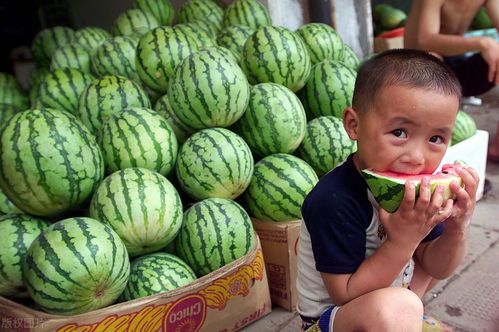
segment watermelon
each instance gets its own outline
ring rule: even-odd
[[[40,97],[41,83],[37,83],[37,84],[30,88],[28,96],[29,104],[29,108],[42,108],[43,106],[41,102]],[[23,109],[22,109],[20,110],[25,110]]]
[[[133,4],[132,3],[132,8],[137,8],[142,10],[151,14],[156,18],[160,25],[167,26],[172,24],[174,17],[174,10],[173,6],[169,0],[135,0]]]
[[[166,94],[157,99],[154,110],[164,117],[174,132],[177,139],[179,143],[184,143],[187,138],[197,130],[184,124],[179,120],[176,114],[171,107],[169,103],[168,96]]]
[[[179,11],[178,16],[178,23],[187,23],[199,20],[209,22],[213,24],[218,28],[221,28],[222,24],[222,20],[224,13],[223,9],[214,1],[210,0],[189,0],[182,5]]]
[[[49,68],[50,67],[36,67],[29,73],[28,80],[28,84],[30,88],[32,88],[36,85],[42,82],[45,77],[51,72]]]
[[[152,89],[162,93],[166,93],[170,76],[177,65],[185,58],[198,50],[198,44],[195,36],[186,33],[181,29],[175,29],[171,27],[160,27],[151,30],[142,36],[137,47],[136,58],[136,67],[140,78],[146,85]]]
[[[73,42],[75,38],[75,32],[72,28],[59,26],[49,28],[42,30],[36,34],[32,42],[31,49],[33,58],[38,66],[43,67],[48,67],[50,64],[53,52],[58,48],[66,44]]]
[[[291,31],[283,27],[263,26],[250,36],[244,45],[241,57],[241,66],[245,72],[251,84],[270,82],[278,83],[285,86],[294,92],[298,91],[305,85],[311,70],[311,62],[305,45],[300,37]]]
[[[149,108],[132,107],[124,109],[119,112],[107,118],[99,132],[98,137],[98,142],[102,150],[107,173],[112,173],[118,170],[129,167],[143,167],[157,172],[163,175],[167,175],[173,168],[176,159],[178,148],[177,140],[173,130],[162,116]]]
[[[89,51],[90,57],[98,46],[103,42],[111,37],[111,35],[108,31],[98,27],[90,26],[77,30],[75,33],[75,40],[74,38],[75,43],[81,45]]]
[[[142,256],[137,258],[131,263],[129,280],[122,295],[122,300],[127,301],[172,290],[186,285],[196,280],[196,276],[193,270],[182,260],[178,257],[174,255],[166,253],[159,252]]]
[[[140,9],[129,9],[124,12],[120,14],[112,24],[111,31],[114,36],[127,36],[137,32],[142,34],[149,30],[156,28],[160,25],[155,16],[149,12],[144,11]]]
[[[321,116],[333,115],[341,119],[343,111],[346,107],[351,107],[356,77],[356,72],[352,69],[347,67],[341,62],[327,60],[315,65],[305,86],[298,94],[306,110],[308,120]]]
[[[100,77],[107,75],[117,75],[126,77],[138,83],[140,81],[135,63],[136,49],[138,41],[126,36],[119,36],[108,39],[100,44],[95,51],[91,59],[92,61],[92,69],[95,74]]]
[[[189,137],[181,147],[177,157],[176,174],[181,188],[191,197],[196,200],[200,200],[211,197],[218,197],[234,199],[244,192],[250,182],[253,171],[254,161],[249,147],[241,137],[229,130],[222,128],[212,128],[199,131]]]
[[[234,26],[229,26],[222,29],[217,36],[216,41],[218,45],[226,48],[230,50],[235,56],[239,63],[244,45],[246,41],[255,31],[255,29],[242,25],[232,25]]]
[[[342,61],[344,65],[356,71],[359,69],[360,65],[360,61],[357,55],[353,50],[351,47],[346,44],[344,44],[343,53],[344,51],[344,57]]]
[[[297,96],[289,89],[281,85],[273,83],[261,83],[251,87],[250,100],[243,117],[235,124],[235,131],[243,137],[250,147],[254,154],[262,157],[276,153],[293,153],[298,147],[304,138],[306,129],[306,117],[305,112],[301,103]]]
[[[5,214],[14,213],[23,213],[23,211],[16,207],[8,198],[1,189],[0,191],[0,212]]]
[[[191,55],[182,61],[173,74],[167,94],[171,107],[175,110],[177,117],[185,126],[200,129],[214,127],[226,127],[236,122],[243,114],[248,103],[250,91],[249,84],[243,72],[232,58],[212,48]]]
[[[149,98],[145,92],[138,84],[131,80],[121,76],[113,75],[106,75],[101,78],[94,81],[88,85],[81,95],[78,104],[78,109],[77,113],[82,121],[92,133],[97,134],[103,123],[110,115],[117,113],[125,108],[134,107],[151,107]]]
[[[295,31],[303,40],[307,48],[312,64],[318,63],[324,60],[329,60],[344,61],[344,44],[341,38],[335,30],[329,25],[322,23],[310,23],[302,26]]]
[[[32,109],[18,113],[10,119],[3,129],[0,136],[0,187],[11,201],[18,207],[29,214],[40,216],[51,216],[64,213],[80,206],[88,199],[104,176],[104,165],[100,149],[95,139],[77,118],[67,112],[49,109]]]
[[[243,256],[253,249],[256,243],[256,239],[251,220],[246,211],[237,203],[231,200],[222,198],[209,198],[195,204],[185,211],[180,232],[176,240],[176,245],[179,257],[192,267],[195,273],[199,276],[205,275]]]
[[[51,61],[50,67],[52,71],[57,69],[64,68],[74,68],[78,69],[83,72],[90,73],[90,55],[89,50],[85,47],[74,43],[70,43],[65,45],[58,48],[53,54]]]
[[[301,206],[306,196],[319,180],[312,167],[300,158],[287,154],[273,154],[262,159],[256,163],[253,176],[251,182],[243,196],[247,206],[248,212],[253,216],[262,220],[273,221],[289,221],[301,218]]]
[[[29,103],[29,99],[24,91],[18,88],[7,85],[0,85],[0,104],[8,104],[20,109],[26,109]]]
[[[320,178],[346,159],[352,153],[356,151],[356,142],[349,138],[344,128],[342,120],[336,117],[330,116],[321,116],[308,122],[305,136],[297,152],[298,156],[307,162],[315,171]]]
[[[70,112],[77,115],[78,103],[80,97],[88,85],[94,81],[95,77],[92,75],[75,68],[61,68],[53,71],[45,77],[39,88],[39,97],[42,107],[47,107]]]
[[[20,89],[22,89],[21,85],[19,83],[16,78],[13,74],[6,73],[4,72],[0,72],[0,86],[9,86],[13,88]]]
[[[0,128],[7,123],[8,120],[13,116],[20,111],[24,110],[17,107],[13,105],[0,103]]]
[[[91,218],[68,218],[55,223],[48,228],[39,236],[35,239],[27,251],[26,258],[22,266],[25,284],[31,297],[43,311],[61,315],[74,315],[87,312],[101,308],[111,304],[119,297],[126,285],[129,276],[130,264],[126,248],[116,233],[110,227]]]
[[[121,170],[113,173],[104,179],[95,192],[90,203],[89,216],[111,226],[121,238],[126,246],[130,256],[136,256],[160,250],[171,242],[178,233],[182,220],[182,204],[175,188],[165,177],[156,172],[147,169],[134,167]]]
[[[226,27],[233,25],[244,25],[254,29],[257,29],[262,26],[269,26],[272,24],[270,15],[268,10],[262,3],[257,0],[235,0],[226,9],[223,16],[222,25]]]
[[[213,23],[210,22],[205,20],[195,20],[190,22],[187,24],[197,29],[202,30],[206,33],[214,40],[215,40],[217,36],[220,31],[220,27],[219,27]]]
[[[211,46],[215,46],[216,44],[215,40],[211,34],[207,29],[203,29],[196,24],[192,22],[190,23],[186,23],[178,24],[173,27],[176,30],[180,31],[184,34],[189,36],[195,43],[198,49],[205,47]]]
[[[473,118],[468,114],[464,111],[460,110],[457,114],[454,126],[452,131],[451,142],[451,146],[465,140],[475,135],[477,130],[476,124]]]
[[[433,193],[437,185],[444,185],[444,189],[443,196],[444,202],[450,198],[454,198],[450,188],[450,183],[455,180],[460,186],[463,180],[457,175],[456,168],[458,165],[447,164],[442,166],[442,171],[434,174],[403,174],[386,171],[381,172],[370,169],[362,170],[362,173],[371,192],[376,201],[382,208],[391,213],[395,212],[401,204],[404,194],[406,181],[413,181],[416,191],[416,196],[418,196],[421,181],[424,176],[429,176],[431,192]]]
[[[41,219],[22,214],[8,214],[0,217],[0,234],[2,234],[2,244],[0,247],[0,296],[12,298],[24,298],[29,297],[23,282],[22,273],[22,264],[25,258],[27,250],[38,235],[51,225],[49,223]]]

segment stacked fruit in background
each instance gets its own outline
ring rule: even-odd
[[[254,247],[256,241],[250,216],[273,221],[299,220],[301,203],[318,179],[355,151],[355,144],[347,136],[341,121],[342,109],[350,106],[359,59],[330,26],[318,23],[304,25],[294,32],[282,27],[272,26],[268,10],[258,0],[237,0],[224,9],[211,0],[189,0],[175,13],[169,0],[136,0],[132,8],[121,14],[112,25],[111,33],[95,26],[76,30],[61,26],[43,30],[33,39],[32,52],[37,65],[31,74],[29,91],[23,91],[12,75],[0,74],[0,106],[1,110],[0,159],[0,211],[6,214],[0,220],[0,232],[7,240],[0,247],[0,296],[29,295],[37,308],[56,314],[70,315],[180,287],[241,257]]]
[[[388,4],[379,4],[374,7],[372,12],[374,36],[378,36],[383,34],[391,30],[403,27],[405,23],[407,16],[405,12]]]

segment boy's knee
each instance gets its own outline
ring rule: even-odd
[[[413,322],[420,322],[422,319],[424,311],[423,304],[420,298],[413,292],[404,288],[392,287],[386,289],[379,300],[380,307],[379,312],[379,318],[381,323],[385,322],[385,323],[390,324],[394,323],[394,316],[401,324]]]

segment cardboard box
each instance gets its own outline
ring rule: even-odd
[[[474,168],[477,172],[480,178],[479,184],[476,197],[477,201],[483,197],[483,193],[486,169],[487,151],[489,135],[487,131],[481,130],[477,130],[476,134],[473,136],[448,148],[440,165],[447,164],[451,164],[458,160],[462,160],[469,166]]]
[[[295,308],[297,301],[296,279],[297,277],[297,248],[300,231],[301,220],[286,222],[263,221],[255,218],[252,218],[254,228],[260,237],[269,283],[270,292],[272,303],[291,311]]]
[[[167,292],[114,305],[79,315],[69,316],[54,315],[34,310],[0,296],[0,331],[70,332],[119,331],[156,331],[223,332],[236,331],[267,314],[271,311],[271,303],[260,240],[255,249],[243,257],[183,287]]]

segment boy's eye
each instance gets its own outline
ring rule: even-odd
[[[435,135],[430,138],[430,142],[433,143],[439,144],[444,142],[444,138],[441,136],[439,136]]]
[[[392,131],[392,134],[397,137],[405,138],[407,136],[404,130],[400,129],[396,129]]]

